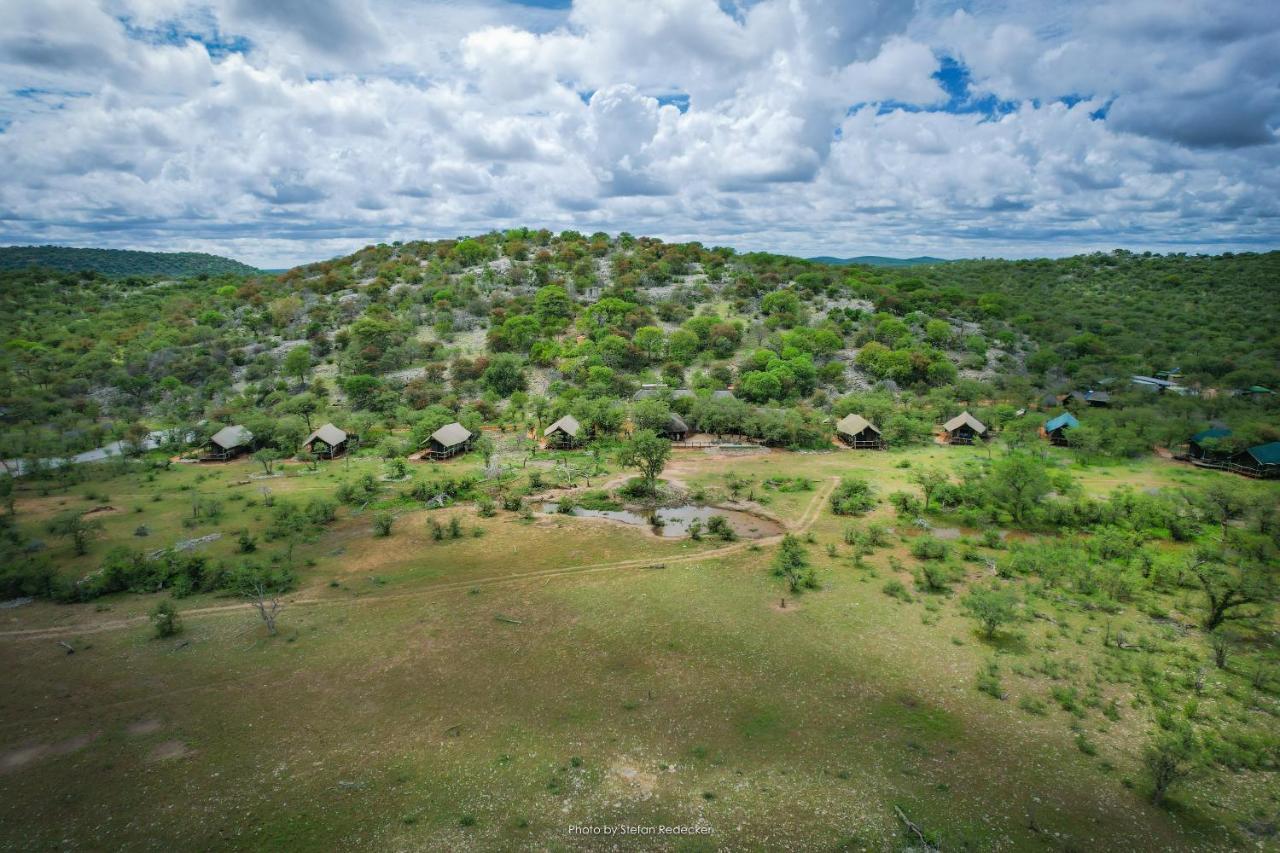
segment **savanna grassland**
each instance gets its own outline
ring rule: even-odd
[[[709,837],[648,839],[654,849],[886,849],[912,840],[894,807],[944,849],[1220,849],[1258,843],[1278,804],[1272,770],[1207,763],[1159,808],[1148,802],[1142,757],[1153,714],[1167,704],[1199,703],[1195,716],[1264,750],[1274,748],[1275,698],[1254,668],[1275,663],[1266,647],[1242,649],[1223,670],[1213,666],[1193,588],[1142,588],[1122,602],[1002,571],[1024,603],[1017,618],[988,639],[965,614],[961,600],[1040,534],[1011,528],[1004,539],[950,526],[936,511],[931,534],[881,500],[861,517],[836,516],[828,499],[838,478],[862,477],[879,496],[912,491],[911,470],[987,464],[987,449],[930,447],[900,453],[774,452],[736,456],[677,450],[664,476],[708,500],[731,501],[777,518],[804,544],[818,587],[794,594],[771,572],[778,541],[661,540],[642,528],[502,510],[485,519],[470,506],[423,510],[398,497],[405,483],[384,483],[364,510],[343,507],[330,527],[296,546],[297,587],[284,595],[278,635],[270,638],[250,605],[227,595],[193,593],[179,601],[182,633],[156,640],[147,613],[161,596],[119,593],[82,604],[35,603],[5,611],[0,645],[9,686],[0,702],[4,844],[16,848],[573,848],[607,843],[569,835],[569,826],[615,824],[704,826]],[[70,572],[145,523],[156,547],[224,528],[265,538],[274,505],[376,469],[358,459],[256,480],[250,461],[124,474],[72,489],[19,494],[17,515],[36,529],[70,502],[113,506],[87,556],[62,555]],[[1055,450],[1049,460],[1096,498],[1122,488],[1175,491],[1221,476],[1160,460],[1080,467]],[[912,545],[923,537],[945,542],[955,573],[941,590],[924,583]],[[184,526],[192,492],[225,499],[219,520]],[[461,538],[433,540],[431,518],[461,518]],[[238,553],[234,536],[197,546],[211,559]],[[374,536],[369,523],[381,507],[396,515],[390,536]],[[1155,542],[1172,562],[1190,546]],[[438,469],[480,464],[470,455]],[[876,545],[856,537],[882,527]]]
[[[456,239],[386,244],[275,274],[166,256],[76,255],[100,268],[0,270],[0,847],[15,849],[495,850],[648,847],[667,850],[1213,850],[1273,848],[1280,842],[1280,680],[1275,606],[1280,590],[1280,448],[1280,253],[1203,256],[1102,253],[1053,260],[957,262],[898,267],[842,266],[643,237],[520,229]],[[575,827],[684,827],[683,835],[582,836]]]

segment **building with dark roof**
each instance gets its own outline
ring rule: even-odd
[[[972,444],[975,440],[985,438],[988,432],[987,427],[966,411],[947,421],[943,428],[945,443],[960,445]]]
[[[837,436],[842,442],[855,449],[883,449],[884,443],[880,430],[860,415],[850,414],[839,420],[835,427]]]
[[[1079,427],[1079,422],[1071,412],[1065,412],[1045,423],[1043,431],[1053,445],[1066,446],[1068,441],[1065,431]]]
[[[251,431],[240,425],[226,426],[217,432],[209,439],[204,453],[201,458],[205,461],[226,461],[252,450],[254,437]]]
[[[1229,428],[1221,427],[1215,427],[1198,432],[1188,439],[1188,457],[1193,460],[1222,460],[1228,458],[1231,454],[1226,450],[1218,446],[1220,440],[1231,436],[1232,432]]]
[[[571,415],[566,415],[547,427],[544,431],[544,437],[547,448],[558,449],[566,449],[580,446],[582,442],[582,428],[578,420]]]
[[[1264,479],[1271,479],[1280,478],[1280,440],[1248,448],[1231,457],[1231,470],[1253,477]]]
[[[425,442],[426,450],[423,457],[434,459],[450,458],[459,454],[467,452],[471,448],[475,435],[456,421],[441,427],[431,434]]]
[[[326,423],[311,433],[301,446],[308,452],[318,457],[331,459],[345,452],[352,437],[345,431],[330,423]]]

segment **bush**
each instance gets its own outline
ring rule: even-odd
[[[999,700],[1003,700],[1006,696],[1002,684],[999,671],[999,667],[996,661],[992,660],[984,667],[979,670],[977,676],[977,690]]]
[[[843,478],[831,496],[830,501],[833,513],[840,516],[860,515],[872,509],[877,503],[872,486],[865,480],[858,478]]]
[[[150,619],[153,626],[155,637],[161,639],[177,635],[181,630],[181,623],[176,609],[171,601],[166,600],[157,604],[150,612]]]
[[[910,551],[915,558],[922,560],[946,560],[950,551],[948,544],[931,536],[920,536],[911,544]]]
[[[916,495],[905,492],[897,491],[889,494],[889,501],[894,507],[899,517],[910,518],[922,515],[924,511],[923,503]]]
[[[374,535],[380,537],[385,537],[391,534],[394,521],[394,517],[388,512],[379,512],[374,516],[373,521]]]
[[[714,535],[727,542],[736,541],[737,535],[726,518],[722,516],[717,515],[710,517],[707,521],[707,531],[712,535]]]
[[[962,599],[961,604],[964,610],[981,625],[984,635],[989,638],[993,637],[1000,626],[1017,620],[1019,599],[1013,591],[1004,587],[993,586],[989,587],[975,587]]]
[[[913,600],[905,585],[900,581],[896,579],[890,579],[882,588],[882,592],[891,597],[907,603],[909,603]]]
[[[492,497],[485,495],[480,495],[476,500],[477,512],[480,517],[489,518],[496,515],[496,504]]]
[[[773,565],[773,574],[784,579],[792,593],[798,593],[807,588],[811,589],[817,586],[816,576],[813,569],[809,566],[807,554],[801,541],[791,534],[786,534],[783,539]]]
[[[916,579],[917,585],[921,590],[932,593],[942,593],[949,592],[951,584],[955,581],[960,573],[954,567],[943,563],[929,562],[922,565],[916,572]]]
[[[30,560],[16,561],[10,562],[0,561],[0,597],[6,598],[27,597],[54,597],[58,586],[58,575],[47,562]]]

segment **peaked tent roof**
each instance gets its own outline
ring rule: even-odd
[[[229,450],[252,443],[253,435],[246,427],[240,425],[226,426],[213,435],[209,441],[225,450]]]
[[[579,422],[571,415],[566,415],[544,429],[544,437],[558,431],[562,432],[572,437],[576,437],[581,428]]]
[[[343,430],[330,423],[326,423],[311,433],[303,443],[303,445],[310,445],[314,440],[319,439],[331,447],[333,447],[347,440],[348,434]]]
[[[1210,439],[1224,438],[1230,436],[1233,432],[1228,428],[1217,428],[1215,427],[1198,432],[1190,437],[1190,441],[1198,443]]]
[[[1246,453],[1262,464],[1280,465],[1280,441],[1277,441],[1251,447],[1244,451]]]
[[[1048,434],[1062,428],[1074,428],[1079,426],[1079,422],[1070,412],[1066,412],[1052,419],[1046,423],[1044,429]]]
[[[849,435],[857,435],[869,428],[878,435],[881,431],[860,415],[853,414],[849,414],[837,422],[835,430],[839,433]]]
[[[963,425],[967,425],[976,432],[980,434],[987,431],[986,426],[979,421],[966,411],[965,411],[950,420],[944,424],[944,430],[951,433]]]
[[[433,432],[429,440],[434,440],[445,448],[449,448],[462,443],[471,438],[472,433],[457,422],[452,422]]]
[[[687,433],[689,428],[685,421],[676,413],[669,413],[667,428],[669,432],[674,432]]]

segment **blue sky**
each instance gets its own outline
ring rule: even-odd
[[[218,252],[272,268],[343,253],[370,242],[458,235],[517,225],[633,233],[811,255],[1039,256],[1111,249],[1206,252],[1271,249],[1280,244],[1280,69],[1280,4],[1243,0],[1126,0],[1122,2],[841,2],[837,0],[583,0],[568,2],[315,0],[0,0],[0,204],[0,244],[49,243]]]

